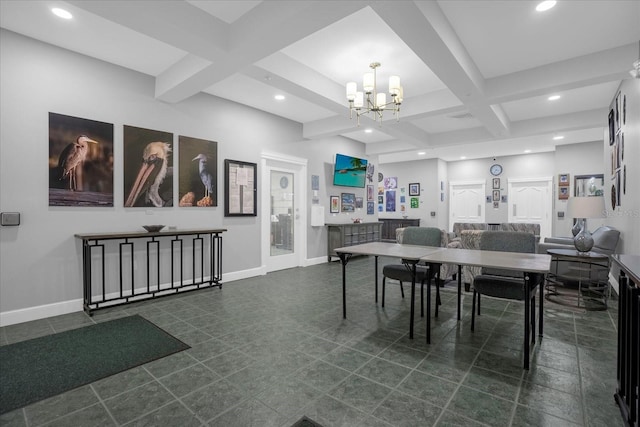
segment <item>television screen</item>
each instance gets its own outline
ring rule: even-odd
[[[365,159],[362,159],[341,154],[336,154],[336,158],[334,168],[334,177],[333,184],[337,186],[357,187],[361,188],[365,187],[367,164],[369,162]]]

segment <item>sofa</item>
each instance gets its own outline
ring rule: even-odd
[[[607,226],[601,226],[592,233],[594,244],[592,251],[608,255],[615,254],[620,236],[620,232],[615,228]],[[546,254],[549,249],[564,249],[575,250],[573,237],[548,237],[538,244],[537,253]],[[576,269],[572,269],[572,263],[568,261],[558,261],[552,260],[551,271],[555,274],[568,278],[566,282],[578,281],[578,274]],[[597,275],[597,279],[601,281],[608,281],[609,269],[598,269]],[[575,280],[570,279],[575,276]]]
[[[453,224],[450,240],[461,240],[462,232],[468,230],[478,230],[482,231],[486,230],[497,231],[506,231],[527,232],[532,233],[539,238],[540,234],[540,224],[534,223],[500,223],[496,224],[484,223],[459,223],[457,222]]]

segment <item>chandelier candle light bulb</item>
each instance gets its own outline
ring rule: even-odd
[[[403,100],[403,89],[400,83],[400,77],[395,75],[389,77],[389,94],[391,97],[391,101],[387,103],[387,94],[383,92],[378,92],[376,70],[382,64],[374,62],[369,65],[373,72],[365,73],[363,77],[363,92],[358,91],[356,82],[348,82],[346,85],[346,97],[349,103],[350,117],[353,118],[353,112],[355,109],[357,120],[357,125],[360,126],[360,116],[363,114],[374,113],[374,120],[378,120],[380,125],[382,124],[383,112],[386,110],[392,110],[397,121],[399,121],[399,116],[400,106]],[[364,96],[366,93],[366,102]]]

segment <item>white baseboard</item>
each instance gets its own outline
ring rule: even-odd
[[[0,326],[6,326],[45,318],[55,316],[78,312],[83,310],[83,299],[72,300],[49,304],[10,311],[0,313]],[[222,278],[223,285],[228,282],[259,276],[267,274],[266,266],[262,266],[257,268],[227,273],[223,273]],[[306,260],[304,266],[316,265],[326,262],[326,257],[320,257]],[[114,294],[106,296],[110,298],[118,296]]]
[[[55,316],[67,314],[84,310],[83,309],[83,299],[75,299],[77,300],[72,300],[32,307],[0,313],[0,326],[6,326],[45,318]]]

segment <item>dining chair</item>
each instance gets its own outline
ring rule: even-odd
[[[477,314],[480,315],[480,294],[503,299],[524,301],[525,306],[524,327],[531,331],[531,342],[535,344],[535,298],[537,287],[543,282],[544,274],[528,274],[516,271],[493,268],[482,267],[481,273],[474,278],[473,285],[471,331],[475,330],[476,300],[477,302]],[[536,253],[536,235],[529,233],[502,231],[484,231],[480,239],[479,249],[487,251],[517,252],[522,253]],[[529,369],[529,358],[525,356],[524,369]],[[524,351],[528,352],[529,348],[525,333]],[[529,301],[525,301],[527,293],[525,286],[529,286]],[[540,299],[540,317],[542,313],[543,295]],[[542,336],[542,318],[540,320],[540,332]]]
[[[441,229],[433,227],[425,227],[409,226],[404,230],[402,244],[441,247]],[[382,307],[384,307],[385,299],[385,287],[387,278],[398,280],[400,283],[402,298],[404,298],[403,282],[412,282],[412,269],[402,263],[384,265],[383,270],[382,295]],[[429,280],[431,272],[427,266],[416,265],[416,273],[415,282],[421,284],[421,317],[424,317],[424,306],[423,291],[425,282]],[[436,286],[437,291],[436,296],[436,309],[435,314],[437,318],[438,306],[441,304],[439,286]]]

